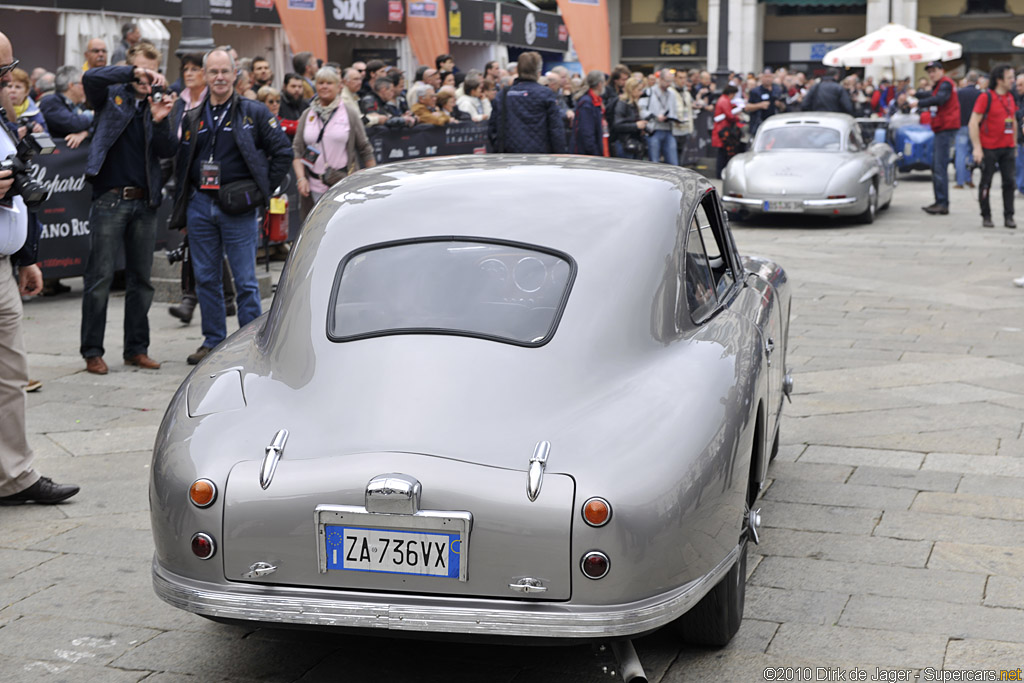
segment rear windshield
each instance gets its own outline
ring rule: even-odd
[[[761,152],[788,150],[823,151],[840,151],[840,132],[835,129],[821,126],[797,125],[784,126],[762,130],[756,139],[756,151]]]
[[[335,342],[387,334],[420,333],[454,334],[483,337],[528,346],[538,346],[547,342],[554,333],[571,287],[575,266],[568,256],[533,246],[458,238],[391,243],[373,246],[350,254],[341,264],[332,294],[327,336]]]

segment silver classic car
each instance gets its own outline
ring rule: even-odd
[[[194,370],[171,401],[155,444],[150,494],[155,550],[152,579],[158,596],[176,607],[216,619],[401,631],[575,639],[627,638],[672,623],[691,641],[722,645],[732,637],[742,617],[747,543],[758,539],[756,500],[777,441],[783,397],[792,385],[785,371],[790,295],[785,272],[770,260],[740,257],[713,186],[696,173],[663,165],[586,157],[494,156],[415,161],[360,171],[333,188],[312,211],[290,255],[269,313],[233,335]]]
[[[803,213],[832,216],[857,216],[864,224],[873,222],[878,210],[889,207],[895,187],[897,155],[889,145],[879,142],[865,142],[857,122],[847,114],[820,112],[802,112],[775,115],[765,120],[754,138],[751,151],[734,156],[723,171],[722,204],[735,217],[741,218],[754,213]]]

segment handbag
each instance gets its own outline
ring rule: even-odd
[[[222,185],[218,191],[218,203],[222,211],[229,215],[239,215],[249,212],[265,204],[265,199],[262,192],[254,179],[244,179]]]

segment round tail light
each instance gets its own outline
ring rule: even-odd
[[[603,552],[597,551],[591,551],[585,554],[581,562],[581,568],[583,572],[588,578],[596,580],[604,577],[608,573],[610,566],[610,560]]]
[[[213,503],[216,498],[216,487],[213,482],[208,479],[197,479],[191,486],[189,490],[189,497],[192,503],[198,507],[203,508],[207,507]]]
[[[215,543],[212,537],[205,533],[195,533],[191,540],[191,548],[196,557],[203,560],[210,559],[215,553],[216,548]]]
[[[593,497],[585,502],[582,511],[583,518],[587,524],[593,527],[601,527],[608,523],[611,517],[612,511],[610,505],[605,499],[598,497]]]

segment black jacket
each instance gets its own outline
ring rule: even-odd
[[[967,126],[976,102],[981,92],[973,83],[958,89],[957,94],[960,105],[961,128]]]
[[[561,119],[561,114],[555,95],[549,88],[534,81],[517,79],[514,84],[499,94],[492,103],[493,109],[489,122],[489,132],[496,152],[525,153],[566,153],[565,131]]]
[[[854,112],[853,104],[848,91],[832,78],[826,77],[811,89],[804,101],[802,111],[814,111],[846,113],[852,116]]]
[[[297,121],[308,106],[309,102],[301,98],[297,100],[293,100],[287,92],[282,92],[280,106],[279,114],[282,119]]]
[[[94,117],[79,112],[71,102],[62,94],[54,93],[43,98],[37,103],[46,121],[47,128],[51,136],[62,138],[70,134],[78,133],[90,129]]]

